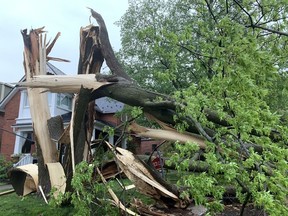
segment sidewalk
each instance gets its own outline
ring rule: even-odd
[[[14,188],[12,186],[11,184],[7,184],[5,185],[0,185],[0,191],[6,191]]]

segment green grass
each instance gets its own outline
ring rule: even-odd
[[[0,196],[0,215],[7,216],[29,215],[30,216],[44,216],[48,215],[59,216],[65,216],[74,215],[75,211],[72,205],[63,207],[56,207],[48,205],[44,202],[43,198],[35,193],[22,197],[19,196],[14,193]],[[121,201],[125,205],[133,210],[129,204],[133,201],[134,198],[141,200],[144,204],[149,205],[155,203],[155,200],[147,196],[140,194],[135,188],[125,191],[115,179],[113,179],[108,182],[109,187],[113,190]],[[173,182],[178,176],[173,172],[168,172],[166,176],[169,180]],[[120,179],[121,184],[126,186],[132,184],[130,180],[126,179]],[[107,195],[109,196],[107,190]]]
[[[4,195],[0,197],[0,215],[7,216],[29,215],[30,216],[51,216],[49,215],[58,216],[65,216],[74,215],[75,211],[72,205],[63,207],[54,207],[45,203],[42,197],[41,197],[35,193],[22,197],[19,196],[14,193],[10,194]],[[133,189],[126,191],[123,190],[116,180],[111,180],[108,184],[111,189],[117,194],[118,198],[122,201],[124,205],[131,203],[134,198],[142,200],[143,203],[147,204],[151,204],[155,202],[154,200],[148,197],[141,194],[135,189]],[[120,182],[126,186],[132,183],[128,179],[124,179]]]
[[[6,216],[28,215],[31,216],[52,216],[50,215],[57,216],[66,216],[73,215],[73,207],[70,206],[66,207],[56,207],[56,208],[46,204],[41,197],[39,197],[35,194],[31,194],[27,196],[23,197],[20,197],[14,193],[10,194],[9,194],[1,196],[0,201],[0,205],[1,215]]]

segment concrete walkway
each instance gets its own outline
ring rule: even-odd
[[[12,185],[11,184],[7,184],[5,185],[0,185],[0,191],[5,191],[13,189]]]

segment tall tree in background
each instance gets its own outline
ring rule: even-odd
[[[142,87],[162,93],[169,94],[180,104],[175,120],[179,120],[177,126],[178,130],[185,131],[190,123],[180,117],[191,116],[203,128],[208,127],[216,133],[211,134],[201,133],[206,138],[208,147],[204,151],[200,151],[195,145],[177,145],[178,151],[173,155],[172,160],[182,158],[183,163],[177,167],[181,170],[186,170],[189,161],[196,152],[204,158],[209,168],[207,172],[200,174],[185,175],[178,183],[189,187],[188,193],[195,199],[196,203],[205,203],[212,208],[221,208],[220,201],[224,192],[224,186],[231,185],[237,187],[237,196],[244,204],[251,200],[258,206],[263,207],[270,215],[280,215],[287,214],[288,210],[285,204],[288,192],[287,165],[288,152],[287,147],[287,140],[288,130],[285,122],[281,121],[281,115],[287,111],[287,58],[288,52],[287,48],[288,36],[287,30],[288,0],[272,1],[204,0],[200,1],[174,0],[137,0],[129,2],[129,8],[120,21],[123,48],[120,55],[126,67],[127,71]],[[221,124],[209,121],[207,117],[207,109],[214,110],[225,123]],[[259,145],[261,150],[257,151],[253,148],[249,148],[243,144]],[[213,201],[207,204],[206,196],[213,196]]]

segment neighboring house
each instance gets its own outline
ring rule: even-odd
[[[13,88],[13,86],[9,84],[0,82],[0,102],[6,97]],[[0,109],[0,128],[3,128],[5,120],[4,122],[4,114],[3,110]],[[0,150],[1,148],[1,139],[3,131],[4,130],[0,130]]]
[[[13,133],[13,128],[10,126],[14,125],[18,116],[19,111],[20,91],[15,86],[10,92],[0,103],[0,153],[6,157],[6,159],[10,159],[10,157],[14,150],[15,136]]]
[[[5,83],[0,82],[0,101],[2,101],[8,94],[13,88],[13,86],[11,84]]]

